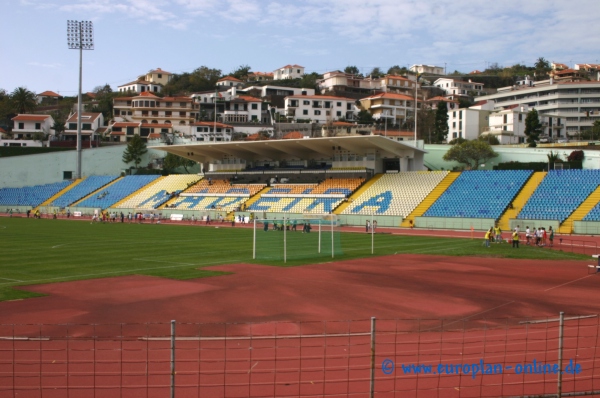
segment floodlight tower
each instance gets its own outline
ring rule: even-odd
[[[93,29],[93,23],[90,21],[81,21],[67,20],[67,38],[69,49],[79,49],[79,78],[77,124],[77,166],[75,178],[79,179],[82,175],[81,171],[82,155],[81,129],[82,99],[82,50],[94,50]]]

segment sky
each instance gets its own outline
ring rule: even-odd
[[[83,93],[91,90],[107,83],[114,89],[158,67],[173,73],[191,72],[201,66],[220,69],[225,75],[242,65],[249,65],[252,71],[269,72],[288,64],[301,64],[307,73],[316,72],[320,74],[354,65],[366,74],[376,66],[385,71],[393,65],[406,66],[424,64],[446,67],[447,72],[483,70],[493,62],[505,67],[520,63],[532,66],[539,57],[572,66],[576,63],[599,63],[600,11],[597,0],[419,0],[300,0],[292,1],[270,0],[0,0],[2,31],[0,37],[0,88],[10,92],[20,86],[37,93],[50,90],[66,96],[77,95],[79,55],[77,50],[68,49],[66,36],[67,20],[90,20],[94,26],[95,50],[83,52]]]

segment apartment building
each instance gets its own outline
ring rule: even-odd
[[[390,126],[395,125],[401,125],[409,118],[413,118],[415,110],[415,97],[402,94],[390,93],[379,93],[360,100],[360,107],[365,110],[369,111],[375,120],[386,121]]]
[[[490,135],[496,137],[501,144],[517,144],[524,143],[526,139],[524,132],[525,130],[525,122],[529,108],[525,106],[512,106],[512,107],[489,114],[489,126],[485,128],[482,134],[483,136]]]
[[[443,90],[446,96],[452,99],[464,98],[474,96],[479,96],[484,94],[483,88],[484,84],[472,82],[470,79],[466,81],[450,78],[438,78],[432,85]]]
[[[117,92],[130,92],[135,93],[150,92],[159,93],[162,91],[162,87],[168,83],[172,79],[173,75],[172,73],[165,71],[160,68],[150,71],[144,75],[139,76],[137,80],[118,86]]]
[[[276,80],[294,79],[303,77],[305,68],[302,66],[295,64],[293,65],[287,65],[280,68],[274,71],[273,72],[273,79]]]
[[[342,119],[343,120],[351,121],[355,120],[357,110],[354,99],[341,97],[317,95],[294,95],[285,98],[285,115],[289,121],[309,121],[322,124]]]
[[[445,69],[446,68],[432,65],[415,64],[410,67],[409,70],[414,73],[421,75],[421,74],[430,75],[445,75]]]
[[[185,133],[189,133],[191,124],[196,120],[198,106],[193,101],[190,97],[160,97],[148,92],[144,92],[139,95],[134,97],[118,97],[113,100],[115,122],[123,122],[142,123],[138,133],[145,138],[150,134],[154,133],[169,132],[174,128]],[[135,130],[131,134],[136,134]]]
[[[322,79],[317,82],[320,92],[326,94],[361,98],[366,95],[370,95],[380,91],[410,95],[411,92],[414,97],[414,92],[416,84],[415,78],[393,75],[389,75],[379,78],[373,78],[350,74],[338,71],[332,71],[324,74]]]
[[[540,115],[541,121],[546,124],[542,133],[554,139],[578,136],[579,132],[591,129],[594,122],[600,119],[600,82],[596,81],[556,82],[552,79],[533,83],[533,86],[511,86],[498,89],[498,93],[479,97],[475,100],[485,100],[493,104],[495,110],[501,110],[516,106],[525,106],[536,109]]]
[[[209,142],[213,141],[217,142],[224,141],[231,141],[234,130],[234,126],[218,122],[200,121],[192,124],[191,134],[194,141],[200,141]]]

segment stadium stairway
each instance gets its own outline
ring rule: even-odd
[[[573,222],[581,220],[600,202],[600,185],[596,190],[589,195],[573,213],[559,226],[558,233],[563,234],[572,234],[573,230]]]
[[[340,214],[350,205],[361,195],[378,180],[385,174],[377,174],[367,181],[350,196],[347,201],[343,201],[337,208],[333,210],[333,214]]]
[[[259,199],[260,199],[261,195],[262,195],[269,192],[270,191],[272,187],[264,187],[263,189],[258,192],[253,196],[243,203],[246,207],[247,208],[249,207]]]
[[[108,184],[92,192],[70,206],[75,207],[80,203],[91,197],[99,191],[104,190],[108,187],[116,183],[122,179],[124,177],[121,177],[117,178]]]
[[[504,231],[510,230],[510,219],[515,219],[521,210],[547,174],[547,172],[534,172],[532,175],[519,192],[513,201],[513,209],[507,209],[501,217],[498,222],[499,227]]]
[[[125,202],[129,199],[135,196],[142,190],[144,190],[148,188],[166,178],[165,176],[161,176],[155,180],[139,189],[135,191],[121,200],[114,204],[110,206],[112,208],[116,208],[121,204]]]
[[[35,208],[32,209],[32,213],[35,213],[35,211],[42,207],[51,205],[54,200],[55,200],[64,194],[83,181],[85,179],[78,179],[45,201]]]
[[[401,227],[410,227],[410,223],[411,219],[414,223],[414,218],[423,215],[431,206],[447,189],[456,179],[460,174],[460,172],[450,172],[429,194],[401,223]]]

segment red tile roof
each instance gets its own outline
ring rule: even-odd
[[[137,96],[140,97],[146,97],[159,98],[159,97],[150,92],[146,91],[144,91]]]
[[[356,125],[354,123],[339,121],[335,121],[331,124],[334,126],[352,126]]]
[[[161,138],[161,134],[159,133],[152,133],[148,135],[148,138]]]
[[[252,72],[247,76],[260,76],[273,77],[274,74],[271,72]]]
[[[45,91],[37,95],[37,96],[52,97],[62,97],[62,96],[52,91]]]
[[[303,68],[305,67],[296,64],[292,65],[288,65],[290,64],[286,65],[282,67],[281,67],[277,69],[292,68]]]
[[[303,134],[298,131],[293,131],[283,136],[282,139],[301,139],[305,136]]]
[[[85,95],[92,99],[95,99],[96,97],[96,93],[91,92],[87,92],[86,94],[85,92]]]
[[[437,97],[433,97],[427,100],[427,102],[437,102],[441,101],[448,102],[459,103],[459,101],[450,99],[442,96],[435,96]]]
[[[50,115],[43,115],[23,114],[19,114],[11,119],[11,120],[16,121],[43,121],[50,117]]]
[[[108,135],[124,135],[127,133],[120,131],[113,131]]]
[[[269,138],[263,136],[257,133],[255,133],[245,138],[246,141],[254,141],[265,140],[269,140]]]
[[[82,123],[85,119],[86,122],[94,121],[102,115],[102,113],[101,113],[82,112]],[[74,113],[67,121],[67,123],[72,122],[77,122],[77,113]],[[89,116],[89,118],[83,118],[87,116]]]
[[[254,97],[242,95],[240,95],[236,98],[249,102],[262,102],[262,100]]]
[[[0,127],[0,133],[6,133],[6,129],[5,131],[4,129]]]
[[[156,84],[142,79],[137,79],[139,80],[134,81],[121,85],[117,86],[119,87],[130,86],[130,85],[139,84],[145,85]]]
[[[242,82],[242,81],[232,76],[227,76],[218,80],[217,82],[225,81],[229,81]]]
[[[158,69],[152,70],[148,73],[158,73],[169,74],[173,74],[171,73],[163,70],[160,68],[156,68]]]

